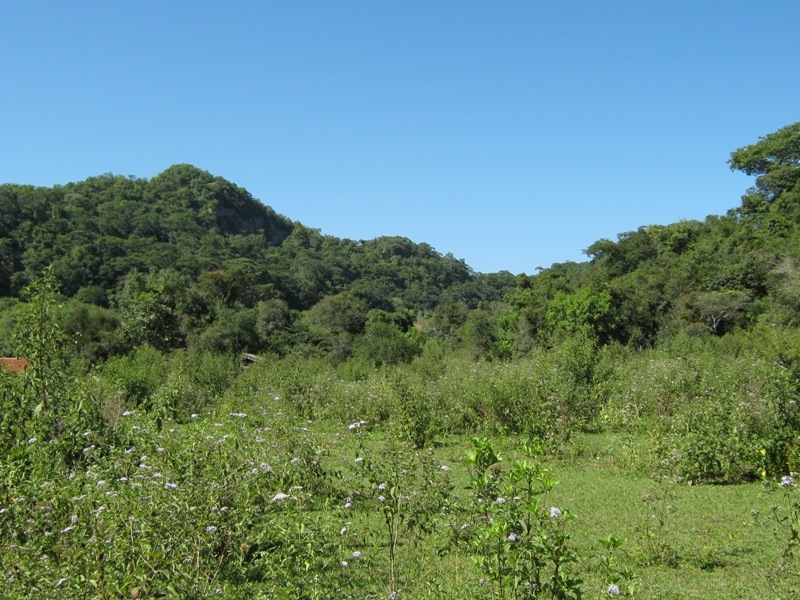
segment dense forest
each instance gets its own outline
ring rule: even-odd
[[[224,351],[281,352],[322,347],[338,356],[349,353],[351,338],[364,330],[369,320],[378,330],[407,332],[418,318],[449,302],[463,312],[485,302],[497,302],[517,284],[509,273],[480,275],[451,255],[442,256],[429,245],[394,236],[359,242],[329,236],[282,217],[233,184],[188,165],[176,165],[150,180],[106,175],[51,188],[11,185],[0,186],[0,293],[4,309],[11,309],[26,287],[49,266],[67,302],[66,325],[82,335],[87,357],[95,361],[146,343],[161,349],[196,347]]]
[[[9,184],[0,186],[0,352],[10,355],[10,332],[27,286],[49,268],[63,296],[63,327],[81,337],[81,357],[90,364],[147,344],[163,351],[182,348],[227,352],[324,354],[341,361],[358,353],[377,362],[409,361],[428,342],[488,359],[510,359],[576,330],[586,330],[604,343],[612,341],[639,348],[651,347],[680,334],[718,336],[762,323],[794,325],[800,308],[800,165],[800,123],[792,124],[732,153],[730,167],[756,177],[755,184],[728,214],[664,225],[651,225],[595,242],[586,251],[588,262],[556,264],[534,275],[476,274],[463,261],[398,236],[356,241],[329,236],[279,215],[234,184],[189,165],[175,165],[150,180],[106,175],[51,188]]]

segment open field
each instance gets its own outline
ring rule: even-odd
[[[7,598],[489,598],[792,598],[800,580],[794,555],[800,543],[800,494],[795,483],[800,423],[796,343],[788,331],[765,330],[757,347],[749,337],[677,338],[669,348],[641,351],[576,335],[512,361],[478,362],[455,353],[425,352],[411,363],[379,368],[357,361],[334,362],[320,358],[263,356],[246,367],[232,354],[178,351],[166,355],[147,345],[87,372],[72,358],[49,317],[50,301],[42,296],[17,334],[29,364],[19,373],[0,371],[0,597]]]
[[[290,360],[263,362],[231,375],[217,362],[171,360],[153,391],[137,392],[155,372],[127,362],[124,369],[112,364],[91,380],[32,371],[3,378],[4,402],[42,394],[42,381],[73,400],[72,409],[55,417],[65,434],[52,443],[19,429],[2,463],[0,596],[12,598],[228,597],[299,598],[445,598],[607,597],[666,598],[787,598],[800,581],[794,561],[783,556],[794,548],[798,499],[794,486],[780,486],[781,472],[757,473],[769,454],[754,445],[749,465],[717,456],[713,463],[730,465],[726,485],[702,481],[711,470],[677,444],[664,450],[663,442],[674,430],[647,407],[657,395],[671,396],[670,423],[681,414],[683,382],[691,380],[694,394],[705,385],[710,407],[738,371],[720,368],[711,383],[679,361],[631,355],[578,395],[564,364],[557,380],[542,375],[555,364],[530,361],[498,365],[452,364],[361,374]],[[563,394],[551,425],[515,431],[509,427],[550,417],[535,396],[541,388]],[[166,410],[170,407],[203,406],[197,414]],[[568,401],[585,412],[564,415]],[[638,405],[621,403],[638,389]]]

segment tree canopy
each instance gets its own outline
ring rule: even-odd
[[[444,347],[467,347],[476,357],[507,359],[564,333],[589,332],[599,340],[647,347],[681,333],[718,336],[765,322],[795,325],[800,314],[800,124],[795,122],[731,153],[730,167],[756,178],[735,210],[703,220],[644,226],[588,246],[588,262],[555,264],[535,275],[473,272],[464,261],[398,235],[358,241],[334,237],[280,215],[231,182],[186,164],[172,166],[150,180],[107,174],[53,188],[0,184],[0,331],[11,327],[24,289],[48,269],[70,308],[69,328],[85,330],[93,345],[86,355],[97,358],[147,345],[166,351],[188,345],[221,350],[330,352],[340,357],[373,354],[378,340],[394,346],[396,356],[413,356],[424,339],[409,337],[410,329]]]

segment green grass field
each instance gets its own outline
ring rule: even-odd
[[[505,364],[456,361],[369,372],[340,370],[318,361],[275,360],[236,371],[216,356],[175,357],[156,373],[151,353],[109,365],[99,377],[66,376],[60,371],[35,370],[0,380],[4,407],[0,474],[0,598],[283,598],[287,599],[442,598],[489,599],[558,598],[793,598],[800,582],[795,553],[800,541],[800,491],[787,478],[794,451],[796,409],[794,383],[770,364],[710,355],[701,360],[669,359],[658,353],[578,352],[572,347]]]

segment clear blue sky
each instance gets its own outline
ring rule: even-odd
[[[595,241],[646,225],[702,218],[734,208],[751,180],[727,167],[730,152],[800,118],[799,1],[445,1],[136,1],[5,1],[0,9],[0,182],[52,186],[108,172],[150,178],[175,163],[189,163],[240,185],[281,214],[332,235],[356,240],[398,234],[463,259],[476,271],[534,272],[555,262],[586,260],[582,251]]]

